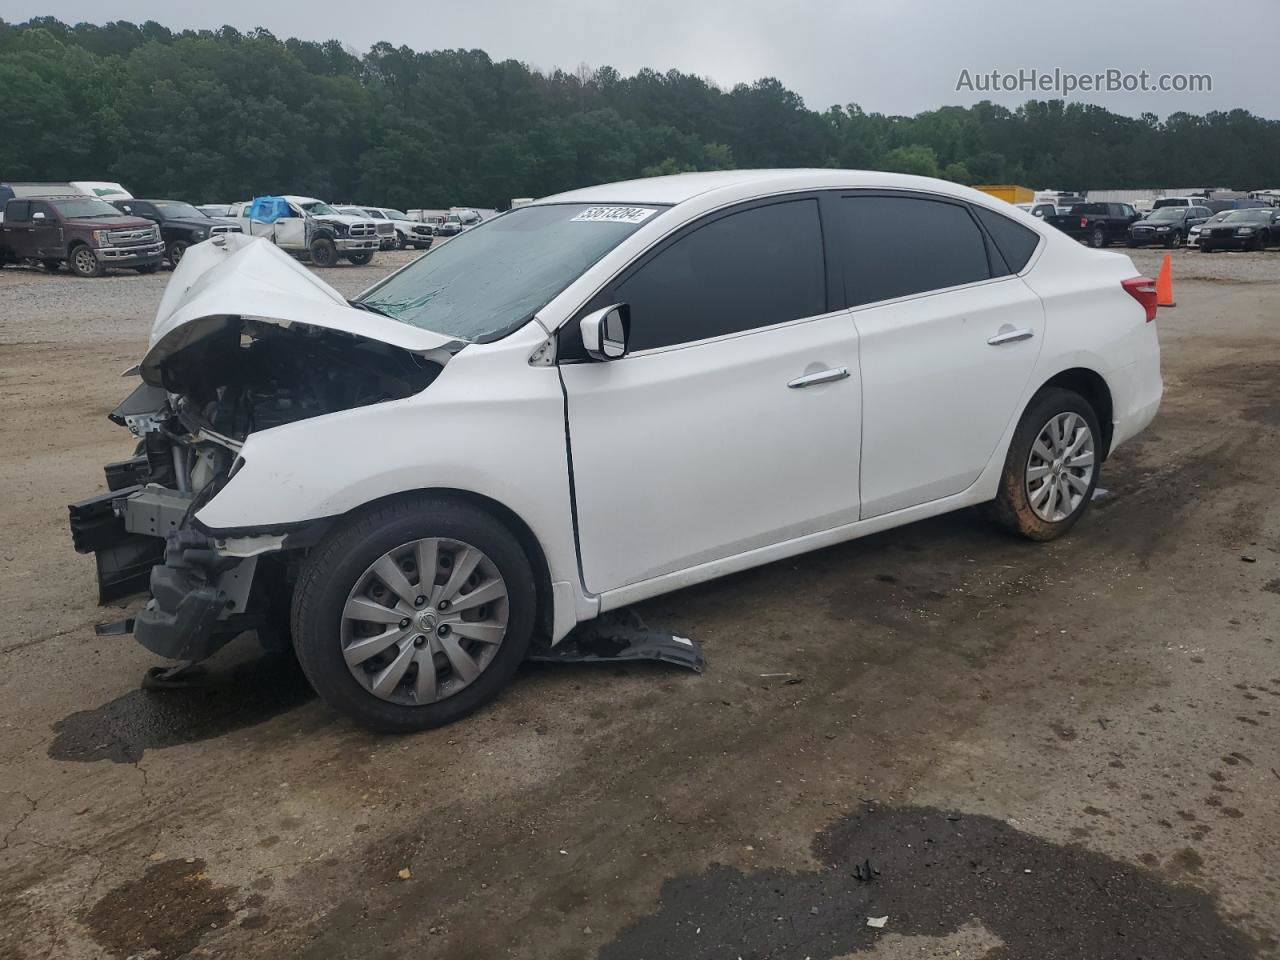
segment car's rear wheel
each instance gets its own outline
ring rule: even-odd
[[[1100,248],[1105,246],[1106,242],[1106,238],[1103,229],[1099,227],[1095,227],[1090,235],[1089,241],[1089,245],[1094,248]]]
[[[1083,396],[1064,388],[1049,387],[1037,394],[1019,422],[1009,448],[996,499],[986,507],[987,515],[1001,526],[1028,539],[1040,541],[1052,540],[1068,532],[1086,511],[1096,488],[1102,450],[1102,436],[1095,410]]]
[[[102,276],[104,269],[101,262],[92,249],[86,245],[80,244],[72,250],[69,262],[72,270],[77,276],[87,278]]]
[[[393,502],[343,524],[309,557],[294,594],[292,620],[295,649],[309,681],[329,704],[363,725],[383,731],[406,732],[442,725],[463,717],[494,698],[526,656],[534,624],[536,595],[530,562],[515,537],[492,516],[469,504],[423,496]]]
[[[333,265],[337,258],[337,247],[331,239],[321,237],[312,241],[309,250],[312,262],[318,267],[328,267]]]

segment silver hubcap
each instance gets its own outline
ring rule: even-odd
[[[409,542],[384,554],[366,569],[349,594],[343,609],[340,636],[344,658],[353,676],[366,690],[383,700],[409,705],[432,704],[455,694],[475,681],[494,659],[507,633],[508,603],[506,586],[494,563],[480,550],[463,542],[442,537]]]
[[[1030,505],[1039,518],[1048,522],[1059,522],[1073,514],[1080,506],[1089,490],[1095,467],[1094,439],[1086,421],[1076,413],[1066,412],[1055,416],[1044,425],[1032,446],[1026,469],[1026,489]]]
[[[76,251],[76,261],[78,268],[85,272],[90,272],[96,267],[96,256],[89,250],[83,247]]]

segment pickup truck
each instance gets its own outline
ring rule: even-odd
[[[227,219],[210,217],[191,205],[181,201],[131,198],[127,200],[111,200],[112,205],[124,213],[148,220],[158,225],[165,245],[165,259],[175,268],[189,246],[203,241],[215,234],[235,232],[243,232],[240,223]]]
[[[341,257],[357,265],[369,264],[380,246],[376,223],[370,218],[343,214],[319,199],[287,195],[258,197],[251,202],[235,205],[235,218],[245,234],[265,238],[284,251],[295,257],[307,257],[317,267],[334,266]]]
[[[1101,248],[1111,243],[1124,242],[1128,239],[1130,225],[1140,219],[1140,215],[1132,205],[1124,203],[1088,202],[1072,205],[1068,212],[1044,217],[1045,222],[1078,240],[1085,240],[1090,247]]]
[[[158,227],[146,219],[125,215],[103,200],[82,195],[67,195],[30,198],[10,199],[5,203],[3,222],[0,226],[0,263],[38,263],[51,273],[66,263],[74,274],[83,277],[100,277],[107,267],[127,267],[142,273],[154,273],[160,265],[164,248]]]

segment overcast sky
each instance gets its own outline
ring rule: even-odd
[[[380,0],[219,0],[215,3],[174,4],[171,0],[61,0],[57,3],[0,0],[0,17],[13,22],[50,13],[65,21],[156,20],[173,29],[264,26],[280,38],[337,39],[362,51],[381,39],[419,49],[482,48],[496,59],[516,58],[538,68],[612,65],[627,75],[645,66],[697,73],[723,86],[773,75],[815,109],[854,102],[869,111],[909,114],[947,104],[969,104],[985,98],[1012,105],[1054,93],[957,91],[964,69],[977,87],[979,74],[1022,69],[1090,74],[1112,68],[1135,74],[1210,74],[1212,92],[1087,92],[1068,96],[1128,114],[1243,108],[1280,119],[1280,0],[1063,0],[730,0]]]

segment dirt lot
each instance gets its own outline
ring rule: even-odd
[[[1160,313],[1167,398],[1155,426],[1106,465],[1105,496],[1068,539],[1040,547],[998,536],[967,511],[753,571],[645,604],[645,618],[701,640],[711,665],[701,677],[665,668],[528,667],[499,704],[452,728],[404,738],[369,736],[313,700],[289,663],[264,659],[247,638],[219,654],[209,683],[192,689],[144,693],[138,681],[153,659],[128,638],[95,637],[92,624],[121,615],[95,606],[92,561],[71,552],[64,505],[99,489],[102,463],[127,454],[129,438],[103,417],[128,388],[118,373],[138,358],[166,275],[85,281],[8,268],[0,275],[0,613],[8,625],[0,657],[0,957],[335,957],[734,958],[1235,958],[1280,956],[1280,520],[1275,455],[1280,439],[1280,255],[1174,253],[1178,308]],[[323,273],[350,294],[410,254]],[[1158,254],[1138,251],[1134,260],[1154,272]]]

